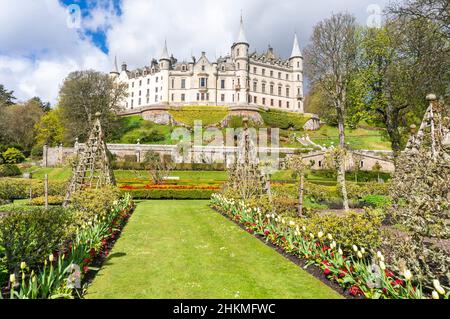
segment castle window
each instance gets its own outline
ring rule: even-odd
[[[225,89],[225,81],[223,78],[221,81],[221,89]]]
[[[262,75],[265,76],[265,69],[262,69]]]
[[[149,98],[147,96],[146,103],[149,104]]]
[[[360,161],[360,168],[363,168],[364,166],[364,161]]]
[[[271,69],[270,73],[270,77],[273,77],[273,71]]]
[[[158,77],[156,77],[156,83],[158,83]]]
[[[158,102],[158,95],[155,95],[155,102]]]
[[[150,79],[147,79],[147,85],[151,84],[150,83]]]
[[[240,49],[237,49],[237,56],[241,55],[240,54]]]
[[[321,167],[322,167],[322,161],[318,161],[318,166]]]
[[[138,104],[141,105],[141,98],[139,98]]]
[[[235,100],[235,95],[233,93],[232,98],[232,102],[236,101]]]
[[[282,88],[280,85],[278,88],[278,96],[281,96],[283,94],[281,92]]]
[[[142,80],[139,81],[139,86],[142,86]]]
[[[273,95],[274,93],[274,86],[272,85],[270,85],[270,94]]]
[[[182,67],[182,71],[186,71],[186,66],[184,64]]]
[[[132,88],[134,88],[134,82],[132,82]]]
[[[131,95],[131,97],[134,97],[134,92],[132,92]]]
[[[175,87],[174,80],[173,78],[171,82],[172,82],[172,88],[174,88]]]
[[[278,78],[281,79],[282,75],[282,73],[280,72],[278,72]]]
[[[197,102],[199,99],[199,93],[197,93]]]
[[[175,97],[173,93],[171,96],[171,100],[174,101]]]
[[[253,91],[256,92],[257,92],[257,82],[254,82],[253,85]]]
[[[200,87],[203,88],[207,87],[207,79],[205,78],[200,78]]]
[[[206,66],[202,65],[202,71],[205,71],[205,67]]]
[[[237,67],[239,71],[240,68],[240,63],[237,63]]]
[[[257,104],[257,98],[255,95],[253,99],[254,104]]]
[[[297,90],[297,95],[300,96],[300,87],[298,87]]]
[[[139,96],[141,96],[141,89],[139,92]]]
[[[289,97],[290,93],[290,91],[288,87],[286,89],[286,96]]]
[[[132,98],[131,100],[131,107],[132,109],[134,105],[134,101]]]
[[[263,98],[262,100],[262,104],[265,105],[266,103],[266,98]]]
[[[258,68],[254,67],[253,71],[256,75],[257,71],[257,69]]]
[[[225,71],[225,66],[222,66],[221,69],[223,71]]]
[[[290,107],[290,103],[288,102],[286,102],[286,105],[289,110]]]
[[[300,68],[300,62],[297,62],[297,68]]]
[[[262,83],[262,93],[265,93],[266,86],[265,83]]]
[[[201,93],[201,100],[204,101],[205,99],[205,93]]]
[[[286,74],[286,80],[289,80],[289,74]]]
[[[270,104],[272,106],[274,106],[274,100],[272,98]]]
[[[185,101],[185,94],[183,94],[185,93],[181,94],[181,101]]]
[[[281,109],[282,105],[282,101],[280,99],[278,102],[278,105]]]
[[[147,95],[146,93],[147,97],[148,97],[150,93],[150,89],[147,89]]]
[[[298,73],[297,78],[297,80],[300,81],[300,75]]]
[[[209,93],[206,93],[206,100],[209,101]]]
[[[224,102],[225,100],[225,94],[221,94],[221,102]]]
[[[158,93],[158,87],[155,87],[155,92]]]
[[[186,83],[186,79],[182,79],[181,82],[181,88],[184,89],[185,89]]]

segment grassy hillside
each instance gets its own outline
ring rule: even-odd
[[[228,114],[229,110],[227,107],[215,106],[186,106],[179,109],[173,110],[169,110],[169,112],[176,121],[183,123],[189,126],[193,126],[195,120],[202,120],[202,126],[208,126],[217,124],[225,118]]]

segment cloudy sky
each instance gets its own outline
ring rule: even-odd
[[[119,63],[126,61],[130,68],[146,66],[153,57],[158,57],[166,38],[170,53],[180,60],[187,59],[193,54],[197,56],[204,50],[210,60],[227,53],[238,32],[239,18],[242,10],[247,37],[252,50],[263,51],[270,44],[281,57],[288,57],[292,48],[293,34],[297,31],[302,49],[306,46],[314,25],[334,12],[347,11],[354,14],[360,23],[365,24],[377,10],[382,10],[390,0],[172,0],[0,0],[0,83],[15,91],[15,96],[21,101],[38,95],[44,100],[56,103],[60,85],[69,72],[82,69],[93,69],[107,72],[112,70],[116,55]]]

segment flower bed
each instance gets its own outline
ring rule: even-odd
[[[121,190],[130,194],[131,194],[134,199],[210,199],[212,194],[216,191],[208,189],[139,189],[137,190]]]
[[[261,236],[267,241],[281,248],[284,252],[305,260],[306,265],[314,265],[320,268],[328,279],[338,284],[353,296],[363,296],[367,298],[387,298],[402,299],[406,298],[417,299],[424,298],[422,291],[421,284],[417,282],[409,270],[405,269],[400,273],[393,273],[385,263],[384,256],[379,252],[370,251],[370,247],[359,247],[355,245],[349,250],[335,241],[332,234],[324,234],[323,232],[311,233],[305,226],[301,227],[293,221],[289,221],[274,214],[263,215],[259,208],[251,208],[242,201],[236,201],[219,194],[213,194],[211,198],[211,206],[218,211],[244,226],[249,233]],[[432,294],[432,298],[437,298],[441,295],[448,299],[449,293],[445,294],[444,290],[437,281],[434,282],[435,290]]]
[[[95,216],[82,224],[78,226],[72,239],[56,251],[50,254],[40,267],[31,267],[25,262],[21,262],[19,270],[10,274],[8,286],[4,290],[4,296],[14,299],[21,298],[43,299],[48,298],[72,298],[76,296],[81,297],[83,292],[82,282],[91,264],[95,258],[108,256],[110,246],[118,237],[135,207],[130,195],[126,195],[113,203],[112,207],[107,214]]]
[[[141,186],[125,185],[118,187],[123,190],[139,190],[143,189],[152,190],[177,190],[182,189],[186,190],[186,189],[190,190],[194,189],[201,190],[216,190],[216,191],[220,189],[220,187],[215,185],[183,185],[163,184],[149,184]]]

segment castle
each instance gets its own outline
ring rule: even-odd
[[[239,33],[237,39],[231,48],[231,54],[219,58],[214,62],[210,62],[203,51],[199,59],[192,57],[191,61],[178,62],[173,56],[169,56],[166,41],[159,60],[153,59],[150,65],[134,70],[128,70],[127,65],[123,62],[120,73],[117,67],[110,75],[128,85],[128,96],[123,106],[127,110],[149,108],[161,106],[206,105],[225,105],[237,109],[243,109],[272,108],[295,112],[303,113],[303,59],[296,34],[294,38],[293,49],[289,59],[282,59],[276,55],[270,45],[266,53],[249,52],[249,44],[245,35],[243,21],[241,16]]]

